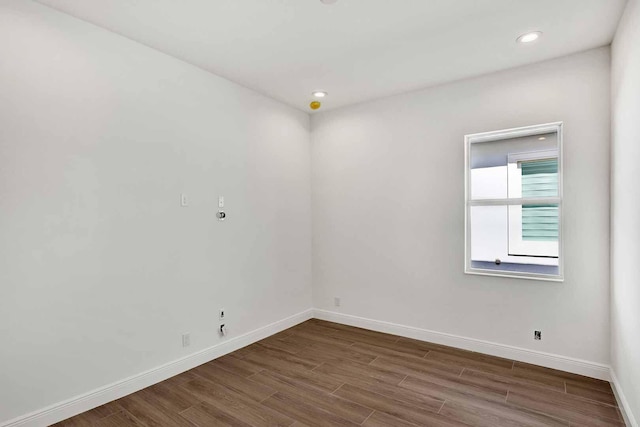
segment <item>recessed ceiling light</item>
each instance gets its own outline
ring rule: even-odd
[[[542,32],[538,31],[534,31],[536,32],[532,32],[524,34],[518,37],[517,40],[518,43],[529,43],[533,42],[537,40],[542,36]]]
[[[312,94],[313,96],[318,98],[322,98],[326,96],[327,96],[327,92],[323,91],[314,91]]]
[[[337,0],[319,0],[324,4],[333,4],[337,2]]]
[[[544,137],[540,137],[537,139],[541,141],[546,140],[546,137],[542,136]]]

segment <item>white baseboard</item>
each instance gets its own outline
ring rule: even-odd
[[[465,337],[408,326],[382,321],[364,318],[325,310],[315,309],[314,317],[320,319],[362,328],[440,344],[500,357],[551,368],[608,381],[610,380],[610,367],[606,365],[568,357],[502,344]]]
[[[623,393],[617,377],[612,367],[610,372],[612,388],[615,396],[618,403],[619,408],[623,416],[625,423],[628,427],[640,427],[634,416],[629,405],[628,401]]]
[[[307,320],[313,317],[313,310],[310,309],[236,337],[232,338],[219,344],[144,372],[102,387],[84,394],[2,423],[0,427],[38,427],[47,426],[135,392],[241,348]]]

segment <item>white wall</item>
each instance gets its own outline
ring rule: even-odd
[[[311,307],[309,116],[139,44],[29,1],[3,0],[0,10],[0,423],[219,343],[217,332],[217,308],[226,307],[231,338]],[[225,195],[228,218],[223,224],[215,220],[218,195]],[[192,347],[182,349],[181,333],[191,332]],[[182,191],[189,195],[189,208],[178,206]]]
[[[314,307],[362,317],[557,354],[603,364],[609,363],[609,226],[610,50],[606,47],[559,59],[312,116],[312,190]],[[559,283],[464,275],[464,140],[465,134],[545,123],[564,120],[565,282]],[[543,341],[533,341],[533,329],[543,330]],[[334,307],[334,296],[341,297],[341,307]]]
[[[640,189],[638,185],[638,166],[640,162],[640,0],[630,0],[612,45],[612,178],[611,189],[612,195],[611,218],[611,284],[612,368],[636,422],[640,422],[640,215]]]

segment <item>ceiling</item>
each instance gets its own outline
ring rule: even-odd
[[[323,101],[322,111],[346,105],[535,62],[610,44],[626,0],[338,0],[334,5],[326,5],[317,0],[36,0],[39,2],[137,41],[308,112],[312,90],[322,89],[330,93]],[[528,46],[514,42],[519,34],[536,30],[545,33],[540,40]]]

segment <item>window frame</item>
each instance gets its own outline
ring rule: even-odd
[[[465,146],[465,188],[464,195],[465,217],[465,233],[464,270],[465,274],[526,279],[533,280],[560,282],[564,281],[564,275],[563,202],[563,121],[543,124],[481,133],[468,134],[464,136]],[[533,204],[558,204],[558,275],[486,269],[472,267],[471,252],[471,226],[470,211],[472,206],[507,206]],[[558,196],[549,198],[517,198],[509,199],[507,194],[507,199],[485,199],[471,200],[471,145],[476,143],[489,142],[522,137],[555,133],[557,138],[558,164]]]

